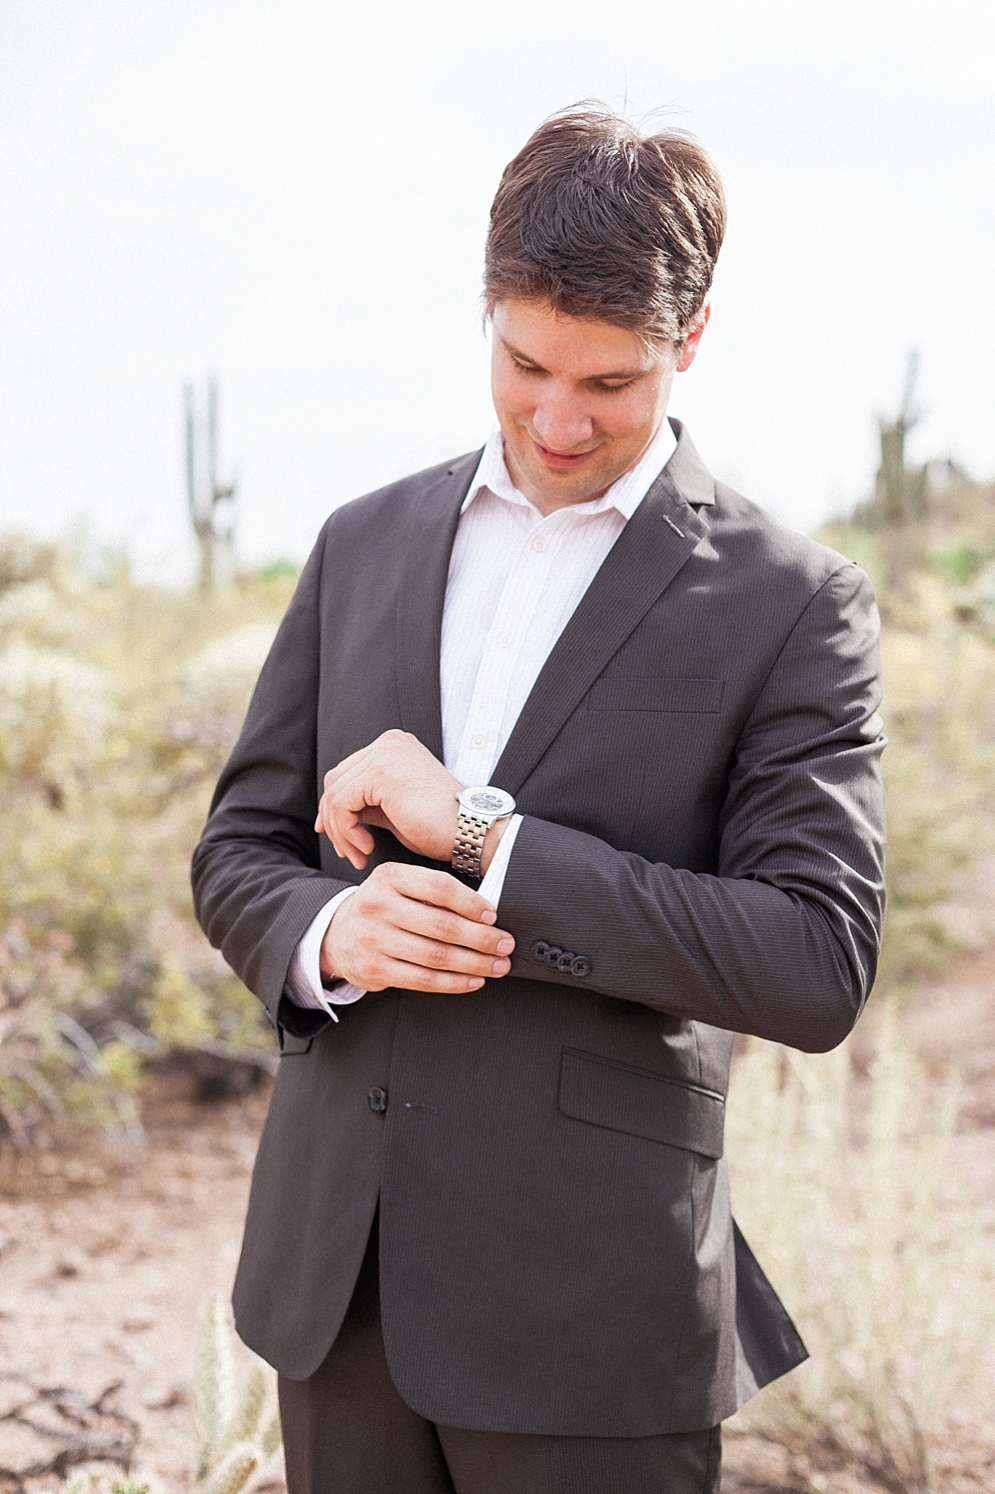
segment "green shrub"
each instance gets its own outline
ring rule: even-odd
[[[189,861],[218,771],[235,737],[254,681],[292,589],[293,578],[280,569],[268,580],[250,576],[210,597],[134,585],[119,567],[103,583],[89,579],[65,552],[14,538],[0,542],[0,934],[7,929],[0,955],[0,1121],[21,1145],[44,1133],[44,1122],[132,1126],[143,1059],[208,1040],[240,1047],[271,1042],[257,1003],[203,939],[193,919],[188,879]],[[52,938],[59,940],[57,971]]]

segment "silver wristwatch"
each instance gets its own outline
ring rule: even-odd
[[[455,871],[477,878],[481,878],[481,859],[487,830],[498,820],[509,817],[515,811],[515,800],[509,793],[492,786],[464,788],[457,796],[460,807],[451,864]]]

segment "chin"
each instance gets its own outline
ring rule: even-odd
[[[565,472],[561,473],[543,467],[532,478],[536,486],[551,498],[581,502],[587,501],[603,494],[614,480],[614,475],[592,470],[581,470],[574,473]]]

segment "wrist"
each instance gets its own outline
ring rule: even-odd
[[[344,900],[334,912],[323,937],[319,954],[319,971],[323,981],[328,980],[347,979],[342,969],[343,955],[338,938],[342,928],[341,922],[343,909],[352,898]]]
[[[481,873],[485,875],[498,847],[511,822],[511,816],[495,822],[488,830],[485,836],[481,859]]]

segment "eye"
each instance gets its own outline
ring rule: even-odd
[[[516,370],[524,374],[538,374],[540,371],[536,366],[524,363],[510,355],[512,363]]]
[[[635,380],[631,380],[618,384],[600,384],[597,386],[601,392],[613,395],[618,394],[631,387],[635,382]]]

